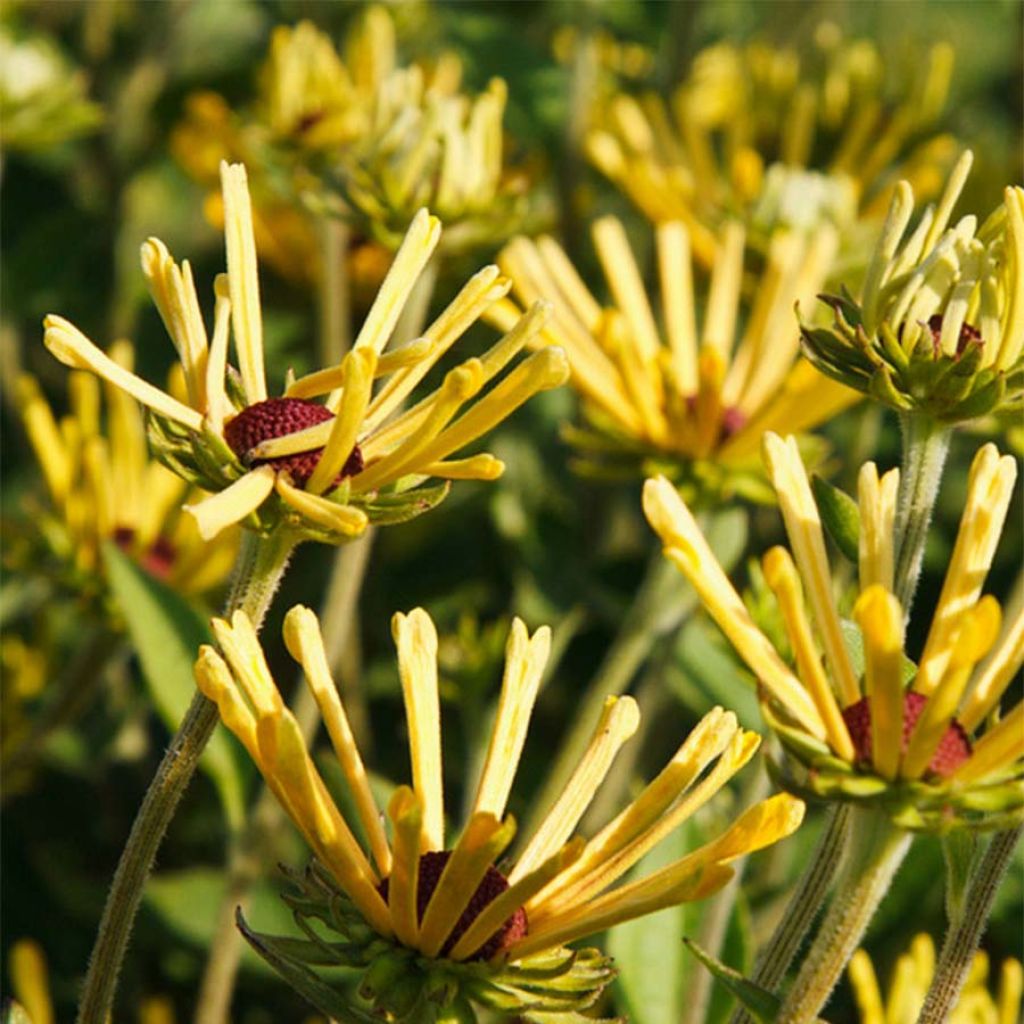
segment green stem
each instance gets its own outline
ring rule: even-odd
[[[608,696],[625,692],[656,640],[678,628],[694,603],[694,593],[682,584],[677,570],[658,548],[653,552],[645,575],[613,644],[587,689],[577,702],[574,711],[574,722],[547,777],[547,782],[535,802],[533,816],[521,835],[530,836],[559,795],[586,748]]]
[[[337,365],[350,347],[351,293],[348,269],[348,251],[351,231],[347,223],[340,218],[325,216],[318,221],[321,238],[320,327],[318,357],[321,368]]]
[[[275,840],[286,820],[285,813],[270,790],[264,786],[244,827],[234,835],[228,852],[226,889],[221,902],[196,1005],[195,1024],[220,1024],[227,1020],[243,947],[242,937],[236,926],[236,909],[247,910],[254,887],[264,875],[268,862],[272,862]],[[355,627],[358,597],[364,579],[373,538],[372,526],[365,535],[337,550],[320,617],[323,627],[323,639],[329,665],[334,665],[344,645],[350,641]],[[307,745],[311,740],[320,719],[318,705],[309,687],[299,684],[291,709]],[[343,693],[342,697],[357,739],[352,694]]]
[[[951,428],[920,414],[902,413],[901,418],[903,453],[897,511],[896,538],[897,557],[895,571],[896,591],[905,619],[909,619],[910,611],[920,576],[928,530],[946,459],[952,434]]]
[[[838,803],[829,808],[828,817],[808,865],[788,902],[781,918],[772,935],[758,956],[751,980],[763,989],[774,992],[782,981],[803,941],[824,904],[837,870],[842,854],[848,843],[851,805]],[[754,1018],[741,1006],[732,1013],[729,1024],[753,1024]]]
[[[999,886],[1009,866],[1013,852],[1024,830],[1024,826],[1017,827],[996,833],[970,881],[962,913],[947,933],[931,984],[917,1024],[945,1024],[956,1005],[970,969]]]
[[[866,929],[892,881],[910,846],[911,835],[892,824],[886,815],[873,809],[856,807],[851,812],[849,841],[836,888],[829,909],[777,1018],[778,1024],[810,1024],[817,1019],[851,957],[860,944]]]
[[[111,1014],[117,982],[144,887],[164,835],[181,798],[196,769],[200,757],[219,719],[216,705],[197,691],[145,794],[122,854],[107,898],[85,980],[77,1018],[78,1024],[105,1024]],[[264,539],[245,533],[225,612],[245,611],[258,631],[294,546],[294,538],[279,533]]]

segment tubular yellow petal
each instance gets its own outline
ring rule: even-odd
[[[924,773],[955,714],[975,664],[987,654],[999,633],[1001,614],[998,603],[990,596],[986,596],[974,607],[965,612],[944,674],[924,708],[909,739],[900,774],[907,778],[916,778]]]
[[[1004,626],[1004,632],[990,658],[984,663],[968,697],[957,716],[958,720],[967,732],[971,733],[994,708],[1024,662],[1024,602],[1022,602],[1014,618]]]
[[[343,394],[329,439],[312,475],[306,485],[306,490],[315,494],[321,494],[330,487],[353,450],[369,403],[376,362],[376,353],[371,347],[350,351],[343,360]]]
[[[88,370],[126,392],[143,404],[158,413],[195,431],[202,430],[202,415],[121,367],[102,352],[65,318],[50,314],[44,320],[44,344],[61,363],[75,369]]]
[[[429,615],[418,607],[406,615],[397,612],[392,619],[392,633],[397,650],[409,734],[413,787],[423,809],[422,852],[444,849],[444,804],[442,778],[441,730],[437,677],[437,634]]]
[[[572,907],[527,933],[524,939],[512,946],[509,952],[509,959],[515,961],[545,949],[563,945],[586,935],[602,931],[615,925],[677,904],[707,897],[722,888],[734,874],[727,866],[697,862],[688,858],[645,879],[622,887],[586,905]]]
[[[639,724],[639,711],[635,701],[629,696],[620,698],[611,697],[607,699],[589,745],[564,790],[544,819],[520,856],[508,880],[513,884],[539,866],[564,845],[579,821],[605,777],[622,744],[634,734]]]
[[[460,460],[437,461],[423,466],[421,472],[426,476],[457,480],[467,480],[472,479],[492,481],[501,477],[505,469],[505,464],[490,454],[485,453]]]
[[[411,221],[403,241],[357,336],[353,348],[370,347],[379,355],[387,344],[398,318],[408,299],[415,282],[423,271],[439,240],[441,233],[441,222],[422,208]]]
[[[9,970],[14,996],[24,1009],[31,1024],[54,1024],[55,1019],[53,1006],[50,998],[47,963],[41,946],[32,940],[18,939],[11,947],[9,953]]]
[[[860,1015],[861,1024],[887,1024],[881,993],[876,975],[870,958],[864,950],[860,949],[854,954],[849,963],[848,972]]]
[[[71,482],[71,464],[67,449],[49,404],[44,397],[35,379],[27,374],[19,376],[16,386],[18,404],[25,430],[41,469],[53,503],[60,506],[67,496]]]
[[[994,727],[986,732],[975,744],[972,754],[955,772],[953,779],[957,784],[965,786],[982,779],[987,775],[1005,768],[1024,756],[1024,701],[1018,703]]]
[[[997,1024],[1016,1024],[1020,1016],[1022,996],[1024,992],[1024,968],[1019,960],[1008,957],[1003,963],[1001,969],[997,1003],[999,1016]]]
[[[860,511],[859,554],[859,582],[862,592],[875,583],[889,591],[893,590],[895,518],[896,504],[899,486],[899,471],[893,468],[879,479],[876,465],[870,462],[862,466],[858,479],[858,504]]]
[[[531,909],[544,911],[544,904],[561,897],[563,892],[606,864],[633,842],[642,837],[668,813],[679,797],[729,745],[738,731],[735,715],[716,707],[702,718],[662,771],[629,806],[587,843],[579,860],[536,898]],[[622,871],[618,872],[604,884],[610,884]]]
[[[796,658],[799,677],[806,687],[825,726],[828,742],[837,756],[848,762],[854,761],[855,753],[851,738],[832,689],[824,670],[804,607],[803,594],[796,568],[788,551],[781,547],[775,547],[766,554],[762,562],[765,578],[775,595],[784,619],[787,633]]]
[[[391,871],[391,855],[377,806],[370,787],[367,773],[329,668],[317,617],[309,608],[300,605],[292,608],[285,616],[283,631],[285,642],[291,656],[301,664],[308,685],[319,707],[336,755],[356,804],[358,814],[380,874],[386,877]]]
[[[239,366],[248,404],[254,404],[267,398],[264,362],[262,324],[257,259],[252,217],[252,210],[245,167],[241,164],[231,164],[221,161],[220,172],[224,208],[225,234],[232,323]]]
[[[104,437],[93,437],[86,442],[83,452],[83,467],[93,496],[93,510],[96,517],[96,526],[99,537],[111,537],[117,524],[115,520],[116,510],[115,487],[111,469],[109,447]],[[133,524],[128,516],[121,522],[130,528]]]
[[[928,696],[933,691],[942,677],[950,656],[954,639],[964,611],[976,603],[996,549],[1013,492],[1017,470],[1013,456],[1000,456],[994,444],[986,444],[976,454],[969,473],[967,498],[955,545],[921,658],[914,689]]]
[[[217,617],[210,622],[217,641],[235,676],[259,715],[274,716],[284,712],[284,705],[268,666],[254,628],[247,615],[240,610],[233,613],[230,624]]]
[[[899,181],[893,194],[886,220],[867,270],[862,291],[862,305],[865,317],[865,329],[872,335],[877,327],[878,299],[881,286],[885,284],[888,270],[904,233],[912,217],[915,204],[913,190],[907,181]]]
[[[335,420],[331,419],[321,422],[305,429],[260,442],[248,454],[249,460],[271,459],[324,447],[330,438]]]
[[[206,378],[208,351],[208,342],[189,263],[185,260],[180,268],[175,263],[165,245],[157,238],[149,238],[141,247],[141,264],[154,302],[178,353],[185,375],[189,405],[202,412],[207,411]]]
[[[418,948],[420,929],[418,914],[418,886],[422,823],[422,807],[413,791],[408,786],[400,786],[394,792],[388,806],[388,816],[392,823],[393,835],[393,863],[388,885],[388,902],[393,929],[399,941],[410,948]]]
[[[607,216],[595,221],[592,231],[594,243],[605,277],[616,303],[629,326],[631,337],[643,362],[654,360],[661,346],[652,311],[649,305],[641,276],[621,222],[615,217]]]
[[[1010,278],[1007,283],[1006,294],[1007,307],[1005,312],[1000,347],[993,366],[997,371],[1007,369],[1015,363],[1024,348],[1024,189],[1015,185],[1006,189],[1004,193],[1004,201],[1007,214],[1007,242]]]
[[[460,960],[470,956],[488,940],[516,910],[525,905],[530,898],[550,883],[562,872],[571,866],[579,856],[585,844],[582,838],[576,837],[536,869],[526,875],[489,903],[474,920],[471,925],[455,945],[449,954],[449,959]]]
[[[663,477],[646,480],[643,492],[643,507],[647,520],[666,546],[665,553],[676,565],[697,591],[705,607],[743,659],[766,688],[808,732],[820,739],[826,739],[826,730],[816,706],[800,682],[787,667],[769,641],[756,626],[742,601],[720,566],[688,509],[670,482]]]
[[[83,371],[72,371],[68,379],[68,390],[72,414],[78,422],[83,438],[94,436],[100,432],[100,392],[99,381],[93,374]]]
[[[313,841],[316,852],[367,921],[383,937],[392,935],[389,910],[376,888],[379,880],[331,798],[308,753],[299,726],[286,708],[281,713],[258,719],[257,733],[261,754],[276,783],[288,797],[296,823]]]
[[[538,689],[550,651],[551,631],[544,625],[530,638],[524,623],[516,617],[513,622],[506,646],[505,665],[501,694],[481,777],[473,807],[474,813],[487,812],[498,818],[503,814],[521,754]]]
[[[368,516],[362,510],[353,506],[339,504],[323,497],[295,487],[291,483],[286,474],[277,474],[275,481],[275,490],[287,504],[318,525],[349,538],[359,537],[366,530],[368,523]]]
[[[271,466],[261,466],[244,475],[222,491],[204,498],[198,502],[183,507],[195,518],[201,537],[205,540],[210,540],[227,527],[239,522],[258,508],[274,489],[275,473]]]
[[[737,858],[762,849],[793,833],[802,823],[806,807],[802,801],[786,793],[780,793],[747,808],[722,836],[693,853],[703,855],[719,863],[727,863]]]
[[[198,687],[202,693],[217,704],[220,716],[224,724],[244,745],[255,763],[263,770],[256,732],[256,718],[242,697],[235,680],[223,658],[211,646],[201,645],[194,667],[194,676]]]
[[[207,418],[213,430],[220,434],[225,419],[233,410],[226,394],[225,386],[231,307],[229,292],[230,285],[226,274],[216,276],[214,285],[215,297],[214,331],[206,367],[206,391],[208,407]]]
[[[712,798],[753,756],[761,743],[758,734],[738,730],[729,741],[727,749],[701,781],[636,837],[613,854],[601,860],[594,858],[592,869],[585,875],[579,870],[571,870],[564,879],[559,878],[549,891],[541,892],[530,909],[532,921],[538,922],[567,911],[571,906],[584,904],[603,891]]]
[[[701,345],[717,353],[723,366],[728,366],[731,359],[742,278],[745,232],[742,224],[737,221],[729,221],[725,226],[720,248],[715,260],[704,321]]]
[[[898,600],[880,585],[876,584],[864,591],[857,600],[853,613],[862,633],[865,658],[865,689],[869,699],[872,743],[872,762],[876,771],[886,779],[895,779],[899,771],[902,745],[904,692],[902,682],[903,647],[902,642],[903,620]]]
[[[680,221],[658,224],[656,231],[660,285],[666,331],[672,354],[677,383],[682,394],[688,396],[696,392],[697,384],[697,333],[689,236],[685,227]]]
[[[964,150],[949,176],[947,183],[936,209],[935,217],[924,243],[924,251],[928,252],[935,246],[948,225],[950,217],[969,175],[973,160],[972,150]]]
[[[472,814],[442,873],[426,907],[420,929],[419,948],[427,957],[437,957],[445,942],[483,880],[487,870],[508,846],[515,833],[515,822],[510,816],[503,822],[485,811]]]
[[[843,639],[841,627],[831,590],[832,584],[820,519],[795,439],[791,436],[784,441],[775,434],[767,433],[764,438],[764,459],[780,504],[794,556],[804,582],[832,675],[844,707],[854,703],[860,698],[859,688]]]

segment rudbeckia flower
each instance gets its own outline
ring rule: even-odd
[[[851,628],[841,620],[833,596],[821,519],[795,441],[766,435],[765,458],[786,524],[792,551],[776,546],[762,560],[766,579],[775,594],[795,660],[795,673],[757,626],[711,552],[685,503],[665,478],[647,480],[644,491],[644,512],[665,545],[665,553],[695,587],[704,605],[758,679],[764,715],[786,750],[778,772],[787,787],[800,794],[878,805],[903,829],[940,830],[957,824],[991,828],[1019,821],[1024,813],[1024,702],[1003,712],[999,703],[1024,660],[1024,607],[1003,621],[997,600],[981,593],[1002,529],[1016,478],[1015,461],[986,444],[973,460],[959,532],[925,643],[915,666],[905,653],[903,612],[893,592],[894,530],[898,470],[879,475],[873,462],[862,467],[859,480],[859,595],[852,610],[864,656],[859,666],[846,640]]]
[[[603,474],[665,473],[694,492],[740,490],[766,501],[758,457],[759,440],[765,429],[804,431],[826,420],[855,400],[854,393],[825,379],[799,356],[799,338],[793,303],[810,300],[823,283],[837,245],[836,231],[827,225],[809,236],[779,231],[772,240],[749,307],[743,296],[746,232],[737,221],[725,226],[708,286],[694,285],[691,234],[681,222],[661,223],[654,234],[660,299],[656,312],[621,221],[609,216],[594,222],[592,236],[611,300],[605,305],[592,294],[562,248],[550,237],[514,239],[497,258],[512,285],[521,306],[543,299],[552,305],[552,316],[533,344],[557,344],[567,351],[574,386],[582,396],[589,429],[567,431],[583,469]],[[487,312],[487,319],[504,330],[516,322],[521,307],[506,299]]]
[[[214,493],[188,507],[205,539],[238,522],[264,535],[282,527],[298,536],[338,544],[361,534],[369,522],[395,522],[415,516],[444,498],[448,484],[423,488],[426,479],[495,479],[504,467],[489,453],[449,460],[450,455],[477,440],[536,392],[562,383],[569,373],[563,352],[545,349],[521,362],[485,395],[457,416],[510,363],[542,325],[546,311],[538,303],[483,356],[467,360],[448,373],[437,390],[402,412],[404,403],[421,380],[470,325],[510,288],[495,266],[479,271],[419,339],[385,352],[399,316],[441,235],[441,223],[422,209],[415,217],[351,350],[339,364],[287,383],[283,395],[269,398],[264,368],[262,320],[251,209],[244,166],[223,164],[222,170],[228,272],[216,278],[214,328],[209,342],[189,264],[177,265],[161,241],[151,238],[142,247],[142,265],[155,302],[178,353],[185,386],[182,399],[154,387],[105,354],[66,319],[52,314],[45,319],[47,348],[66,366],[90,371],[148,407],[151,440],[158,456],[183,478]],[[234,339],[239,371],[228,365],[229,328]]]
[[[570,950],[564,944],[673,904],[699,899],[717,891],[733,875],[728,863],[790,834],[802,821],[803,803],[784,793],[747,808],[721,836],[649,876],[613,887],[638,860],[707,802],[755,754],[760,738],[739,728],[733,714],[717,708],[702,719],[663,770],[628,807],[589,840],[572,835],[624,742],[637,730],[640,712],[631,697],[609,698],[587,749],[562,793],[510,862],[500,861],[515,837],[516,821],[505,812],[550,646],[550,630],[544,626],[532,634],[516,619],[508,637],[503,684],[488,748],[465,824],[452,838],[446,806],[435,628],[421,608],[392,618],[408,729],[412,784],[396,787],[382,815],[328,667],[317,618],[300,605],[285,617],[284,638],[314,694],[352,799],[350,813],[344,814],[332,799],[275,684],[251,625],[243,613],[212,623],[221,652],[202,647],[196,666],[197,684],[219,707],[222,720],[244,744],[267,782],[318,858],[287,899],[312,942],[283,941],[245,931],[255,948],[322,1011],[343,1020],[370,1020],[370,1008],[414,1022],[445,1010],[457,1020],[472,1020],[474,1003],[539,1022],[592,1005],[612,976],[611,964],[595,950]],[[357,1005],[314,973],[314,965],[342,964],[363,970]],[[313,920],[338,936],[322,940],[312,932]]]
[[[848,191],[859,219],[880,220],[891,193],[893,174],[913,179],[921,192],[938,192],[943,172],[955,156],[954,140],[944,135],[928,135],[946,103],[954,48],[941,43],[912,63],[913,75],[896,86],[875,45],[867,40],[844,41],[835,25],[824,22],[815,34],[817,52],[804,61],[796,50],[755,41],[741,48],[727,42],[700,51],[687,78],[666,98],[650,92],[637,99],[622,92],[610,102],[601,127],[591,131],[586,144],[590,158],[654,223],[680,219],[692,234],[695,256],[707,266],[713,262],[720,243],[716,236],[722,221],[740,210],[746,219],[759,203],[766,185],[777,187],[779,174],[797,174],[799,195],[791,196],[805,220],[810,202],[824,221],[849,208],[847,202],[820,204],[821,192]],[[771,226],[793,225],[791,203]]]
[[[922,933],[915,936],[908,951],[899,957],[892,972],[884,999],[874,965],[866,951],[858,950],[850,961],[848,973],[858,1007],[861,1024],[916,1024],[935,971],[935,948],[930,935]],[[1020,1018],[1024,970],[1019,960],[1008,957],[1001,966],[997,992],[989,990],[989,962],[986,953],[978,951],[961,994],[948,1019],[951,1024],[972,1024],[983,1021],[992,1024],[1015,1024]]]
[[[923,414],[940,422],[952,423],[1008,408],[1018,409],[1024,397],[1024,187],[1006,187],[1003,202],[980,226],[973,215],[964,216],[949,228],[950,219],[974,159],[967,150],[956,166],[936,207],[928,207],[913,231],[908,231],[914,208],[914,194],[909,182],[900,181],[868,269],[859,303],[847,297],[823,296],[836,313],[833,328],[803,328],[804,352],[822,372],[902,412]]]
[[[201,538],[192,517],[180,514],[183,500],[202,500],[203,495],[148,454],[143,413],[133,396],[115,387],[107,387],[105,418],[99,381],[89,373],[74,371],[69,378],[70,413],[58,420],[34,378],[26,374],[17,380],[16,391],[23,425],[47,487],[50,507],[33,516],[34,528],[65,573],[74,574],[78,591],[86,574],[101,574],[101,545],[111,540],[151,573],[183,593],[203,593],[225,581],[232,568],[238,543],[238,531],[226,531],[210,541]],[[134,364],[134,350],[127,341],[114,343],[104,357],[127,374]],[[176,390],[175,374],[169,387]]]

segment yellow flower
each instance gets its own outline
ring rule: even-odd
[[[428,490],[419,486],[427,479],[495,479],[504,467],[489,453],[451,460],[447,456],[478,439],[537,391],[563,383],[569,372],[561,350],[545,350],[525,359],[457,419],[455,415],[509,364],[540,327],[546,311],[536,304],[486,353],[451,370],[438,389],[402,413],[404,400],[464,331],[510,287],[494,266],[478,272],[421,337],[385,353],[402,308],[440,238],[441,224],[424,210],[418,212],[352,347],[340,364],[288,382],[283,397],[268,398],[264,366],[261,311],[252,215],[244,166],[222,166],[228,274],[217,277],[213,337],[208,341],[189,262],[177,265],[161,241],[151,238],[142,247],[142,266],[156,305],[177,350],[185,386],[182,399],[160,390],[106,355],[68,321],[52,314],[45,319],[47,348],[65,365],[90,371],[109,382],[112,394],[127,393],[150,410],[150,432],[158,455],[181,476],[215,493],[187,507],[207,540],[235,522],[264,533],[283,527],[302,537],[338,543],[359,535],[370,521],[387,522],[412,517],[443,498],[448,485]],[[229,327],[234,339],[239,373],[228,365]],[[374,393],[374,380],[387,379]]]
[[[904,828],[935,829],[963,822],[992,828],[1019,819],[1024,808],[1024,702],[1000,716],[1000,701],[1024,659],[1024,608],[1016,609],[1004,624],[997,601],[980,593],[1003,527],[1016,476],[1015,461],[988,444],[978,451],[971,468],[967,498],[954,550],[916,671],[904,653],[904,615],[892,591],[894,518],[899,475],[894,469],[880,477],[872,462],[860,470],[859,595],[853,610],[863,647],[863,671],[855,664],[833,596],[821,521],[795,441],[766,434],[765,461],[779,500],[793,552],[777,546],[763,558],[765,576],[778,601],[796,663],[795,674],[756,625],[713,556],[684,502],[665,478],[646,481],[644,510],[670,558],[697,590],[704,605],[758,679],[766,715],[790,756],[782,768],[790,787],[820,796],[881,803]],[[907,666],[913,678],[906,687]]]
[[[863,949],[856,952],[850,962],[848,972],[860,1013],[861,1024],[915,1024],[934,974],[935,950],[931,937],[923,933],[916,935],[908,951],[897,960],[884,1001],[877,976],[869,955]],[[994,997],[988,986],[989,964],[987,954],[978,951],[959,998],[948,1019],[951,1024],[1016,1024],[1020,1017],[1024,970],[1019,960],[1008,958],[1002,964],[997,992]]]
[[[16,386],[21,419],[48,489],[50,508],[33,516],[34,528],[61,562],[76,571],[95,572],[101,569],[101,544],[111,540],[147,570],[184,594],[202,593],[222,583],[231,571],[239,538],[235,530],[211,540],[203,540],[192,518],[179,513],[183,500],[201,500],[203,494],[149,456],[142,410],[130,394],[110,385],[106,389],[106,415],[104,424],[100,383],[90,374],[75,370],[69,378],[70,413],[58,420],[33,376],[21,375]],[[134,350],[127,341],[116,342],[103,357],[127,375],[134,364]]]
[[[1024,187],[1006,187],[1003,202],[979,227],[975,216],[966,215],[949,228],[950,219],[974,159],[968,150],[960,158],[936,207],[928,208],[913,231],[907,233],[915,203],[910,183],[900,181],[865,277],[860,303],[847,298],[823,297],[835,310],[835,325],[829,329],[803,329],[804,346],[808,356],[822,372],[903,412],[922,412],[944,423],[973,418],[1004,407],[1019,408],[1024,392]]]
[[[562,945],[665,906],[710,895],[729,880],[731,860],[788,836],[802,821],[803,804],[784,794],[748,808],[724,834],[649,877],[611,888],[639,859],[711,798],[755,754],[760,738],[739,728],[733,714],[716,708],[699,723],[658,777],[620,814],[588,841],[571,836],[622,745],[636,731],[640,713],[631,697],[610,698],[575,773],[534,834],[523,843],[507,875],[493,866],[512,841],[517,826],[506,808],[550,646],[551,631],[544,626],[531,636],[522,622],[515,619],[508,639],[502,690],[486,757],[464,829],[448,840],[435,628],[423,609],[395,615],[392,622],[409,733],[412,784],[396,788],[383,815],[372,792],[326,660],[317,619],[309,609],[298,605],[285,616],[284,637],[317,701],[352,798],[353,813],[347,819],[332,800],[271,675],[251,625],[243,614],[212,623],[222,653],[204,646],[195,667],[198,685],[218,706],[223,721],[244,744],[269,785],[368,931],[367,941],[389,940],[380,957],[407,957],[429,975],[435,962],[450,973],[466,963],[466,973],[454,975],[472,998],[511,1012],[484,983],[500,976],[513,986],[523,983],[542,962],[571,970],[572,956]],[[385,970],[370,964],[362,991],[371,991],[379,1009],[394,1009],[372,980]],[[579,1008],[590,1005],[597,991],[585,987]]]
[[[632,470],[668,472],[677,478],[688,474],[708,482],[757,465],[758,442],[764,429],[806,430],[828,419],[856,399],[851,391],[828,381],[799,358],[799,332],[793,313],[794,302],[810,302],[823,283],[837,244],[836,231],[826,224],[810,235],[778,231],[773,238],[748,313],[742,297],[746,232],[737,221],[726,224],[705,295],[695,295],[691,235],[681,222],[663,222],[655,231],[660,307],[656,316],[622,223],[610,215],[595,222],[591,233],[612,303],[604,307],[591,293],[561,247],[550,237],[514,239],[497,259],[522,305],[542,298],[552,304],[553,314],[536,343],[562,345],[568,354],[574,385],[582,396],[594,433],[570,432],[588,465]],[[491,322],[505,330],[515,321],[520,309],[507,299],[486,314]]]
[[[798,172],[798,189],[790,194],[797,206],[816,205],[822,198],[820,191],[849,190],[862,218],[880,219],[891,192],[892,171],[913,179],[923,193],[941,187],[941,170],[953,157],[953,141],[943,134],[919,141],[940,115],[947,95],[953,59],[953,47],[941,43],[913,65],[917,77],[900,88],[896,102],[886,99],[892,85],[876,46],[867,40],[843,41],[835,25],[824,23],[816,33],[816,52],[803,65],[797,51],[754,41],[743,48],[720,42],[698,53],[689,76],[673,92],[668,102],[653,93],[637,99],[621,93],[610,104],[603,124],[588,137],[589,158],[653,221],[683,220],[692,235],[695,257],[710,266],[720,245],[715,232],[732,210],[751,211],[774,174]],[[827,218],[838,211],[828,203],[818,211]],[[785,208],[776,223],[792,223]]]

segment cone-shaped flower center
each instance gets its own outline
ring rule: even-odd
[[[971,744],[963,727],[955,720],[950,723],[937,748],[928,766],[929,772],[941,778],[948,778],[971,755]],[[854,746],[857,763],[870,766],[872,759],[871,713],[870,699],[866,697],[843,710],[842,715],[850,734]],[[904,699],[901,753],[906,753],[911,733],[929,699],[925,695],[911,691],[906,693]]]
[[[961,356],[970,343],[982,344],[981,334],[978,329],[964,321],[960,328],[956,349],[956,355]],[[943,314],[935,314],[926,322],[931,336],[934,354],[938,356],[941,351],[941,339],[943,323]]]
[[[254,466],[268,464],[279,470],[287,471],[295,484],[300,486],[306,483],[312,475],[322,454],[323,448],[267,459],[247,459],[248,453],[261,442],[300,431],[332,418],[332,412],[317,402],[293,398],[270,398],[247,407],[225,425],[224,436],[229,446],[243,464]],[[363,467],[362,454],[357,444],[347,459],[335,483],[361,471]]]
[[[488,867],[486,874],[470,900],[441,950],[441,957],[445,957],[488,904],[508,889],[510,885],[503,874],[494,867]],[[527,934],[527,916],[524,908],[518,908],[488,940],[467,960],[488,960],[520,939]],[[422,922],[427,906],[452,851],[422,853],[419,862],[417,897],[417,917]],[[389,885],[388,879],[384,879],[378,888],[382,896],[387,900]]]

